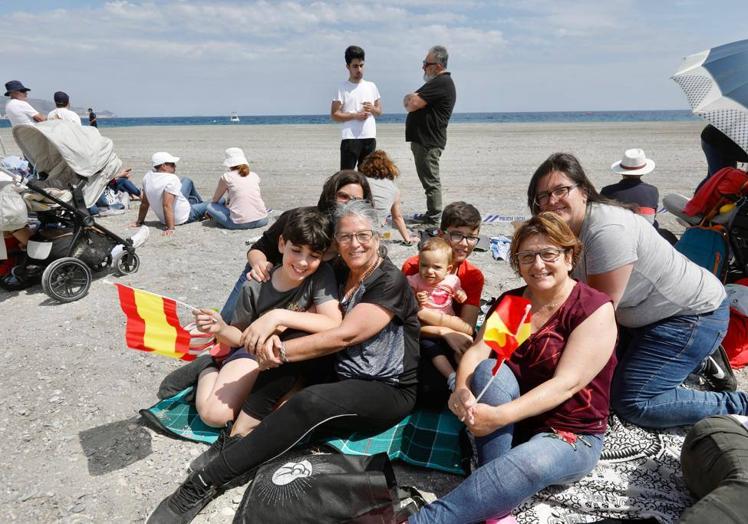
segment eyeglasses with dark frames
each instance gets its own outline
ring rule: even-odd
[[[469,245],[474,245],[478,243],[480,239],[478,236],[468,235],[464,235],[458,231],[446,231],[449,241],[456,244],[466,240]]]
[[[548,248],[538,251],[525,251],[517,252],[514,256],[515,261],[522,265],[529,265],[533,264],[538,256],[540,256],[541,260],[545,262],[556,262],[564,251],[564,250],[557,248]]]
[[[549,202],[551,197],[558,199],[566,197],[570,192],[574,188],[578,187],[578,184],[572,184],[574,185],[561,186],[549,191],[539,193],[535,196],[534,203],[539,206],[543,206]]]

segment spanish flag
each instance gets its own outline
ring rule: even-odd
[[[531,316],[530,312],[531,302],[522,297],[511,295],[506,295],[487,320],[483,340],[497,355],[497,362],[493,370],[494,376],[504,360],[509,359],[513,353],[531,334]]]
[[[116,283],[121,307],[127,318],[126,331],[126,342],[129,348],[156,353],[166,356],[186,360],[193,360],[196,356],[190,353],[190,333],[181,326],[177,314],[177,303],[172,299]]]

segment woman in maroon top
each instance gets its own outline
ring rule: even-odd
[[[464,354],[457,375],[457,387],[449,402],[450,409],[463,420],[476,438],[480,468],[448,495],[427,506],[410,520],[416,523],[455,523],[474,522],[507,515],[524,500],[547,486],[573,482],[585,476],[596,464],[601,452],[607,423],[610,385],[616,360],[613,352],[617,333],[612,302],[608,296],[569,276],[582,247],[567,225],[555,213],[541,213],[522,224],[513,237],[510,264],[528,285],[508,292],[526,298],[532,305],[531,335],[499,369],[497,376],[478,404],[475,398],[491,378],[495,361],[480,332],[477,342]]]

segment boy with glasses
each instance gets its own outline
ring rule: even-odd
[[[475,325],[480,312],[480,301],[484,283],[484,277],[481,271],[467,260],[478,242],[481,222],[481,215],[474,206],[465,202],[459,201],[447,205],[442,214],[438,235],[448,243],[452,250],[452,273],[457,276],[466,295],[464,303],[453,305],[457,316],[443,315],[436,311],[425,309],[419,311],[418,316],[421,323],[421,355],[427,358],[421,358],[419,372],[419,404],[441,410],[449,396],[447,384],[440,372],[433,366],[431,359],[438,355],[445,355],[455,367],[460,356],[472,344]],[[419,257],[416,255],[406,260],[402,267],[403,273],[407,276],[417,274],[419,270]]]

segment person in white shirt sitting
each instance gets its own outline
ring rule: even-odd
[[[175,226],[200,220],[206,215],[208,202],[204,202],[191,179],[184,177],[180,178],[175,175],[176,163],[180,160],[167,152],[158,152],[153,154],[152,159],[153,169],[144,176],[143,181],[142,201],[140,206],[137,220],[133,225],[137,227],[142,226],[146,215],[151,206],[159,221],[166,226],[163,235],[171,235],[175,231]]]
[[[60,91],[54,93],[54,100],[56,108],[48,113],[47,118],[49,120],[63,120],[73,122],[80,126],[82,125],[80,116],[69,109],[69,97],[67,93]]]
[[[46,120],[46,118],[30,105],[27,100],[30,89],[26,87],[19,80],[11,80],[5,84],[6,91],[4,96],[11,98],[6,105],[5,111],[6,117],[10,122],[12,127],[19,125],[27,125]]]

